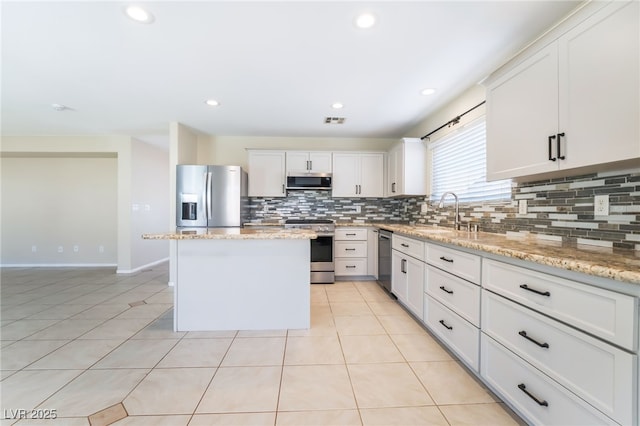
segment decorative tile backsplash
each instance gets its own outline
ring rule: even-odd
[[[477,224],[482,231],[499,233],[524,232],[540,234],[541,238],[570,240],[582,244],[640,250],[640,168],[621,172],[600,173],[516,184],[514,183],[511,200],[502,202],[460,203],[460,214],[464,228],[468,222]],[[424,197],[398,198],[331,198],[328,191],[291,191],[286,198],[252,198],[249,205],[252,222],[272,222],[290,218],[327,218],[342,222],[376,222],[383,221],[444,226],[453,227],[454,213],[453,197],[446,199],[444,209],[437,209],[437,202],[432,202]],[[609,195],[610,213],[605,216],[594,216],[594,195]],[[527,200],[527,214],[518,213],[519,200]],[[427,203],[427,213],[422,213],[421,206]]]

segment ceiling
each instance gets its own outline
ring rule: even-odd
[[[376,1],[249,1],[139,2],[155,16],[152,24],[132,22],[124,13],[126,2],[55,2],[2,1],[2,34],[1,122],[3,135],[127,134],[151,142],[167,142],[170,122],[178,121],[199,132],[214,135],[399,138],[429,114],[469,88],[576,7],[580,1]],[[354,26],[355,17],[366,10],[378,18],[374,27],[366,30]],[[346,117],[344,124],[324,124],[325,117]],[[205,104],[206,99],[215,99],[221,104],[215,108]],[[421,95],[423,88],[436,88],[434,95]],[[70,109],[57,112],[51,104],[62,104]],[[330,108],[335,101],[345,104],[340,110]]]

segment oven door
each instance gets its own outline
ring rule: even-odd
[[[310,250],[311,258],[310,268],[311,272],[310,282],[313,284],[320,283],[332,283],[335,281],[334,260],[333,235],[320,235],[315,239],[311,239],[310,242],[311,246]]]
[[[318,235],[317,239],[311,239],[311,271],[334,271],[333,235]]]

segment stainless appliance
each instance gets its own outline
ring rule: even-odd
[[[289,228],[308,229],[314,231],[318,237],[310,240],[311,268],[310,283],[333,283],[335,279],[334,256],[334,242],[335,224],[332,220],[316,219],[290,219],[285,221],[285,228]]]
[[[316,173],[294,172],[289,172],[287,175],[287,181],[286,188],[289,190],[302,190],[306,189],[323,190],[331,190],[332,178],[332,173]]]
[[[240,227],[248,219],[247,196],[247,175],[240,166],[194,165],[178,165],[176,181],[176,221],[178,227]]]
[[[391,273],[392,263],[391,259],[392,251],[392,232],[380,229],[378,232],[378,282],[383,288],[389,292],[391,292]]]

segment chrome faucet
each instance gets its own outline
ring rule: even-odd
[[[443,208],[444,206],[444,201],[447,195],[452,195],[455,199],[455,214],[454,229],[459,231],[460,227],[459,205],[458,197],[455,193],[451,192],[445,192],[442,196],[438,205],[438,208]]]

